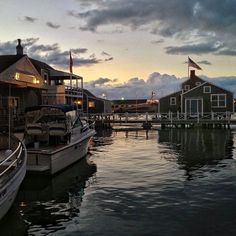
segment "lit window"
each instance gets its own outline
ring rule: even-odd
[[[226,107],[226,94],[212,94],[211,97],[211,103],[212,107],[216,107],[218,108],[222,107]]]
[[[211,86],[204,86],[203,89],[203,93],[211,93]]]
[[[176,97],[170,97],[170,105],[176,105]]]
[[[89,101],[89,105],[88,103],[89,108],[94,108],[95,106],[95,105],[94,101]]]

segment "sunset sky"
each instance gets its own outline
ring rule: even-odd
[[[105,93],[108,98],[131,97],[147,97],[154,89],[159,97],[169,91],[169,84],[173,91],[177,89],[180,79],[187,76],[187,58],[190,57],[202,67],[204,71],[197,71],[198,75],[204,76],[227,88],[236,91],[236,39],[236,1],[232,0],[149,0],[44,0],[37,1],[26,0],[9,0],[0,2],[0,54],[15,54],[16,38],[22,38],[24,47],[24,51],[28,56],[45,62],[58,69],[69,70],[69,52],[71,48],[74,62],[74,73],[83,76],[88,88],[98,96]]]

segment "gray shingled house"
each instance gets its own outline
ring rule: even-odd
[[[190,78],[184,82],[181,86],[181,91],[179,91],[159,99],[159,109],[160,113],[166,113],[170,112],[177,113],[177,112],[186,113],[190,115],[198,114],[203,115],[204,113],[217,112],[233,112],[234,102],[233,93],[229,91],[204,80],[195,75],[195,70],[191,70]]]

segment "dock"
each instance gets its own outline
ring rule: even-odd
[[[105,114],[107,113],[101,114],[89,114],[88,119],[94,122],[97,127],[106,128],[111,128],[115,125],[132,124],[141,124],[143,129],[150,129],[157,124],[163,128],[167,127],[176,128],[184,128],[193,127],[198,126],[196,127],[215,128],[230,128],[230,126],[236,124],[236,117],[233,113],[227,112],[217,112],[192,114],[182,113],[174,113],[171,112],[167,113],[115,113]]]

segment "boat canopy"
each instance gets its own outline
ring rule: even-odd
[[[54,109],[58,109],[64,112],[64,113],[69,112],[75,110],[76,110],[76,106],[75,105],[61,104],[56,104],[54,105],[44,105],[29,107],[25,109],[25,112],[28,112],[40,110],[43,108],[47,108],[50,109],[50,108]]]

